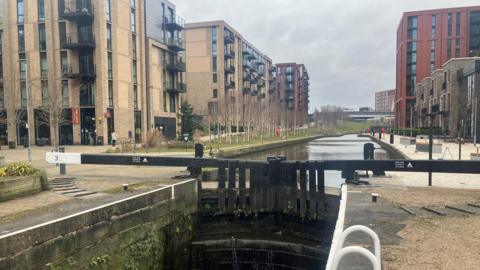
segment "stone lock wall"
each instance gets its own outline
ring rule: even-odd
[[[0,202],[1,202],[20,197],[37,193],[42,191],[42,185],[40,176],[36,175],[31,175],[33,176],[2,178],[0,181]]]
[[[190,243],[195,223],[195,214],[197,210],[197,183],[194,179],[172,187],[165,187],[126,199],[89,210],[67,217],[21,231],[0,237],[0,269],[16,269],[20,270],[39,269],[182,269],[188,268],[190,248]]]

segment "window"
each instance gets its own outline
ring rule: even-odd
[[[45,0],[38,0],[37,4],[38,20],[39,21],[45,21]]]
[[[22,0],[17,0],[17,22],[20,23],[24,23],[24,1]]]
[[[65,107],[69,107],[70,103],[69,87],[68,82],[69,81],[63,80],[62,83],[62,105]]]
[[[214,25],[211,30],[212,32],[212,55],[217,55],[217,29]]]
[[[48,68],[47,53],[43,52],[41,52],[40,55],[40,71],[41,75],[40,75],[42,79],[46,79],[48,75]]]
[[[27,94],[26,81],[21,81],[20,84],[21,103],[22,108],[27,106]]]
[[[171,93],[169,94],[170,100],[169,98],[170,102],[170,112],[176,112],[176,101],[175,94]]]
[[[450,13],[448,13],[448,36],[451,36],[452,34],[452,14]]]
[[[135,60],[137,53],[136,39],[136,35],[132,35],[132,55]]]
[[[135,0],[130,0],[130,4],[131,8],[133,8],[134,10],[135,6]]]
[[[64,22],[59,22],[59,28],[60,42],[62,47],[66,42],[67,38],[66,29],[66,23]]]
[[[460,57],[460,38],[456,38],[455,43],[455,57],[458,57],[456,58]]]
[[[109,24],[108,23],[106,28],[107,40],[107,49],[108,51],[112,51],[112,40],[111,25]]]
[[[452,43],[452,39],[448,39],[447,44],[447,59],[450,59],[451,57]]]
[[[112,57],[112,53],[110,52],[108,52],[107,55],[108,74],[108,79],[113,79],[113,70]]]
[[[113,82],[114,81],[110,80],[108,82],[108,101],[109,107],[113,107]]]
[[[107,22],[111,22],[111,5],[110,0],[106,0],[106,18]]]
[[[136,31],[136,23],[135,8],[134,10],[132,7],[130,16],[131,22],[131,30],[134,34]]]
[[[213,72],[217,72],[217,56],[213,56],[212,59],[212,68]]]
[[[20,65],[19,63],[20,69],[20,79],[22,80],[26,80],[27,70],[27,64],[25,59],[25,55],[24,54],[20,54],[22,55],[19,55],[20,61]]]
[[[137,86],[135,83],[133,86],[133,92],[134,108],[137,109],[138,109],[138,91]]]
[[[48,87],[48,81],[46,80],[42,80],[41,83],[41,93],[42,101],[43,105],[47,105],[48,103],[49,98]]]
[[[61,62],[62,72],[64,73],[68,72],[69,69],[68,62],[67,52],[65,51],[61,51],[60,54]]]
[[[460,36],[461,28],[460,29],[461,25],[461,12],[457,12],[456,15],[456,33],[455,31],[456,36]]]
[[[431,38],[434,39],[436,38],[436,15],[432,15],[431,20]]]
[[[132,75],[133,83],[136,84],[137,82],[137,62],[138,61],[134,60],[132,62]]]
[[[472,11],[470,12],[469,21],[469,30],[470,28],[469,35],[469,56],[473,56],[478,55],[478,54],[480,50],[480,11]]]
[[[4,96],[4,88],[3,83],[0,82],[0,108],[4,108],[5,107]]]
[[[213,89],[213,93],[211,94],[213,94],[213,98],[218,98],[218,90],[217,89]]]
[[[22,25],[18,25],[18,47],[20,52],[26,51],[25,50],[25,41],[24,26]]]
[[[166,100],[167,98],[165,90],[163,93],[163,111],[166,112],[167,112],[167,100]]]
[[[38,25],[39,41],[39,50],[41,51],[45,51],[46,49],[46,38],[45,27],[45,23],[44,25],[43,23]]]
[[[215,84],[218,80],[218,77],[216,72],[212,74],[213,79],[212,77],[212,79]]]

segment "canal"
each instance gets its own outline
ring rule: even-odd
[[[351,134],[338,137],[329,137],[317,139],[309,142],[276,149],[272,149],[243,156],[241,158],[245,159],[264,160],[269,156],[285,156],[290,160],[338,160],[363,159],[363,147],[365,143],[373,143],[377,149],[382,147],[368,138]],[[325,171],[325,185],[329,187],[339,187],[344,181],[341,177],[341,172],[335,171]],[[388,153],[386,157],[388,160]]]

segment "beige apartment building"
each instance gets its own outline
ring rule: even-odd
[[[270,58],[257,49],[238,32],[224,21],[211,21],[186,24],[185,33],[187,76],[188,91],[186,97],[187,101],[192,105],[196,114],[203,116],[204,121],[219,128],[232,132],[244,130],[248,127],[269,128],[279,124],[275,121],[275,109],[279,103],[270,102],[275,96],[275,69]]]
[[[118,138],[130,138],[140,142],[148,129],[160,128],[168,138],[176,137],[178,126],[177,115],[180,104],[180,95],[186,91],[184,80],[185,65],[183,61],[183,20],[175,14],[175,6],[165,0],[0,0],[0,17],[3,21],[0,33],[0,144],[23,144],[28,137],[31,144],[51,144],[57,137],[60,144],[92,144],[95,137],[98,144],[108,144],[112,132],[116,131]]]
[[[475,130],[479,131],[480,120],[478,116],[478,97],[480,94],[480,58],[476,57],[470,57],[468,58],[453,58],[447,61],[441,68],[434,71],[431,76],[424,78],[421,82],[416,85],[415,92],[415,127],[424,128],[432,127],[441,129],[442,133],[454,137],[475,138]]]

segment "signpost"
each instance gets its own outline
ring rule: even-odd
[[[186,133],[184,134],[183,135],[185,143],[185,147],[187,153],[188,150],[188,144],[189,138],[189,134]]]

